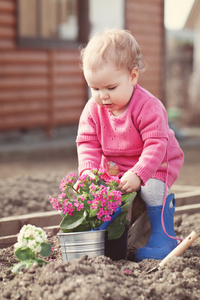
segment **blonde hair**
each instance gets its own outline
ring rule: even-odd
[[[81,50],[82,67],[83,69],[86,67],[94,71],[102,67],[106,63],[112,62],[118,69],[123,68],[127,68],[130,72],[134,67],[138,67],[140,71],[144,71],[144,64],[142,60],[142,55],[138,44],[135,39],[128,30],[116,29],[109,29],[111,30],[106,30],[100,33],[95,34],[92,38],[88,43],[86,47]]]

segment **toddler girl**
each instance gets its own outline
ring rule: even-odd
[[[107,175],[117,175],[120,179],[119,189],[126,193],[140,190],[141,196],[145,202],[147,209],[152,229],[152,234],[146,246],[137,250],[135,260],[140,261],[146,258],[163,259],[177,244],[174,231],[173,219],[175,207],[175,198],[171,194],[166,198],[168,190],[177,178],[183,163],[183,153],[172,131],[168,125],[167,114],[162,102],[138,84],[138,77],[144,66],[139,46],[133,36],[126,30],[112,29],[95,35],[81,52],[83,72],[87,83],[91,90],[92,97],[86,104],[80,119],[77,140],[77,144],[80,174],[85,173],[91,175],[91,169],[103,169],[107,171]]]

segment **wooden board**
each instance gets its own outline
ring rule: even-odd
[[[169,191],[172,192],[175,194],[176,204],[177,209],[180,206],[200,203],[200,187],[198,186],[187,186],[177,185],[173,185],[172,189]]]
[[[50,211],[48,212],[42,212],[29,214],[25,215],[10,217],[0,219],[0,237],[18,234],[22,226],[28,224],[34,225],[40,227],[46,227],[55,225],[59,225],[59,224],[62,219],[58,211]]]

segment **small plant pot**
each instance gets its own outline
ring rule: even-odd
[[[105,230],[99,230],[95,231],[74,232],[66,233],[58,233],[60,240],[63,259],[65,261],[71,261],[72,259],[79,258],[85,255],[86,255],[90,258],[101,255],[105,255]]]
[[[124,232],[120,238],[118,239],[112,240],[108,240],[107,236],[107,232],[106,234],[105,243],[105,256],[109,257],[113,260],[117,261],[121,259],[126,259],[127,249],[127,242],[129,226],[126,226],[126,228]]]

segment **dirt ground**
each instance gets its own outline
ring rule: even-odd
[[[70,262],[63,262],[58,237],[49,235],[49,240],[52,244],[52,253],[48,260],[49,264],[41,268],[33,267],[29,270],[24,270],[22,274],[13,275],[9,269],[16,261],[12,247],[0,249],[0,299],[28,299],[32,300],[47,299],[68,299],[72,300],[81,299],[120,299],[168,299],[173,300],[200,299],[200,239],[196,240],[191,247],[180,256],[172,259],[166,267],[150,274],[146,271],[159,263],[154,260],[146,260],[139,263],[134,262],[130,256],[128,260],[112,261],[109,257],[101,256],[90,260],[86,257]],[[77,164],[76,151],[70,154],[64,148],[36,151],[30,151],[15,153],[0,153],[0,218],[40,211],[53,210],[48,201],[49,195],[56,196],[59,190],[58,186],[62,177],[71,172],[77,172]],[[179,178],[175,184],[199,186],[200,170],[200,142],[197,140],[189,143],[181,142],[185,155],[185,162]],[[177,236],[184,238],[194,229],[200,235],[200,222],[199,213],[191,215],[184,215],[175,217],[175,229]]]

